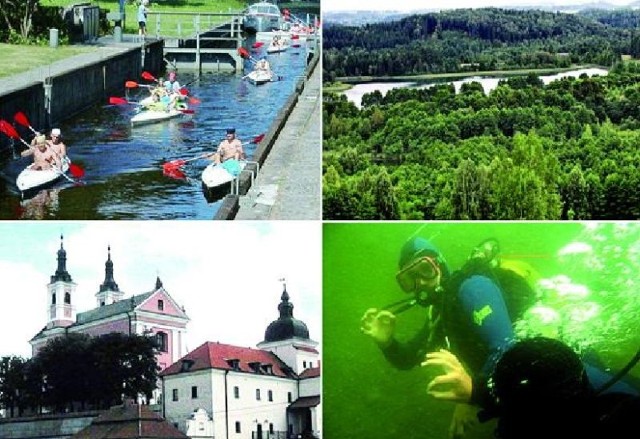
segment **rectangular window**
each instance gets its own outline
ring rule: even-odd
[[[239,399],[240,395],[239,391],[239,387],[238,386],[234,386],[234,397],[237,399]]]
[[[198,397],[198,391],[197,386],[192,386],[191,389],[191,395],[192,399],[197,399]]]
[[[178,389],[173,389],[172,392],[172,400],[174,401],[178,401]]]
[[[158,310],[163,311],[164,309],[164,304],[163,300],[158,300],[157,304],[158,308]]]
[[[239,421],[236,421],[235,424],[235,429],[236,433],[241,433],[241,425]]]
[[[307,366],[306,365],[306,361],[303,361],[303,368],[307,369],[306,368]]]
[[[256,389],[256,400],[260,400],[261,398],[260,393],[260,389]]]
[[[268,401],[272,402],[273,400],[273,394],[272,390],[268,390]]]
[[[291,403],[292,401],[292,393],[290,392],[288,392],[288,402]]]

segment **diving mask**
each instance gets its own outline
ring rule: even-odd
[[[408,265],[396,274],[396,279],[401,289],[407,293],[416,292],[419,280],[432,280],[436,278],[440,275],[440,269],[435,259],[428,256],[423,256],[413,261]]]

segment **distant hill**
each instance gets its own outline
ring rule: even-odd
[[[430,8],[416,10],[409,12],[403,12],[391,10],[381,11],[368,11],[364,10],[342,11],[327,11],[323,13],[325,23],[335,23],[347,26],[357,26],[365,24],[393,21],[398,20],[413,14],[424,14],[428,13],[439,12],[440,9]],[[622,6],[603,1],[569,5],[563,4],[558,4],[554,1],[543,1],[530,5],[514,5],[510,7],[500,7],[500,9],[531,10],[538,10],[554,12],[575,13],[590,10],[600,10],[609,11],[626,8],[635,9],[640,9],[640,0],[630,2],[628,5]]]
[[[472,70],[479,71],[567,67],[573,64],[594,64],[610,66],[624,54],[640,52],[640,41],[637,37],[640,12],[629,9],[612,11],[591,9],[584,13],[560,13],[547,11],[486,8],[447,10],[435,13],[409,15],[398,20],[377,22],[354,27],[335,24],[326,27],[323,37],[323,67],[326,79],[356,76],[393,76],[456,72]]]

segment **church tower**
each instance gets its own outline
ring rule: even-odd
[[[47,286],[48,302],[49,303],[47,321],[47,328],[61,327],[65,327],[74,323],[76,319],[76,314],[75,307],[72,301],[75,293],[76,286],[66,268],[66,252],[63,246],[63,236],[61,235],[61,243],[60,248],[57,253],[57,261],[58,265],[55,274],[51,276],[50,282]]]
[[[124,295],[124,293],[119,290],[118,284],[114,281],[113,263],[110,256],[110,246],[108,246],[108,258],[105,264],[105,280],[100,286],[98,293],[96,293],[97,305],[99,307],[112,304],[121,300]]]
[[[293,317],[293,304],[289,301],[290,297],[286,288],[286,284],[283,284],[283,290],[278,308],[280,316],[269,325],[265,332],[265,339],[257,345],[258,348],[270,351],[279,356],[295,373],[300,374],[305,370],[310,368],[319,367],[319,354],[316,348],[319,343],[310,339],[308,328],[304,322]]]

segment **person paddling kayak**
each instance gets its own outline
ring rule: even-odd
[[[21,156],[25,157],[30,155],[34,155],[34,162],[31,168],[33,170],[48,170],[53,168],[54,166],[61,170],[62,165],[57,153],[47,144],[46,136],[42,135],[39,135],[35,137],[33,142],[34,146],[22,152]]]

